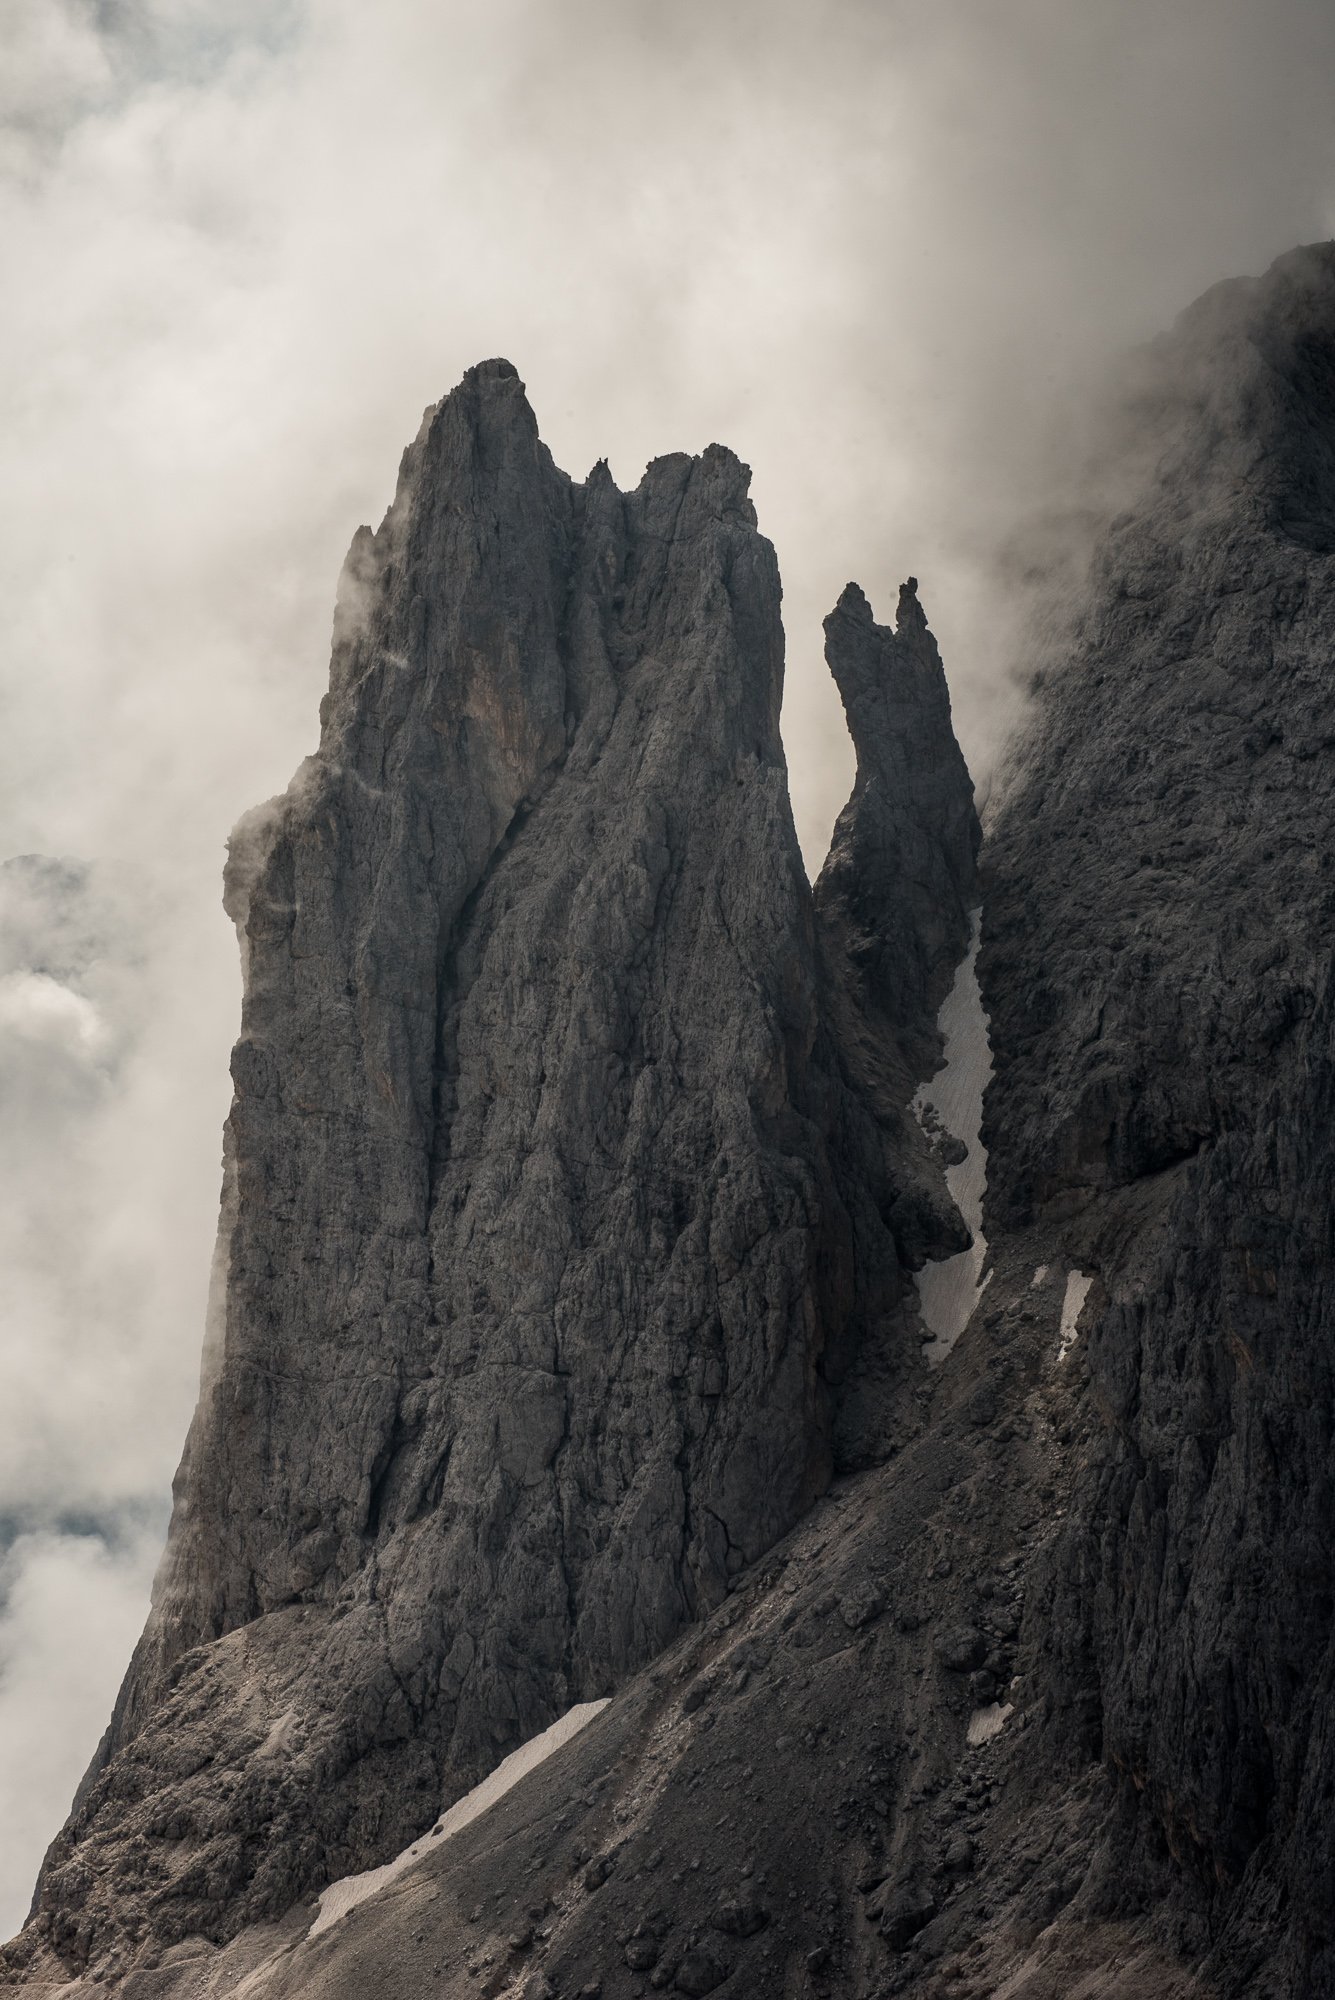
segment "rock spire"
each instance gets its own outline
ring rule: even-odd
[[[933,646],[914,599],[893,640],[842,607],[831,652],[859,742],[859,791],[840,822],[836,889],[813,902],[794,835],[778,724],[784,659],[778,570],[730,451],[662,458],[624,495],[602,464],[579,486],[552,464],[513,366],[490,361],[427,414],[379,531],[358,531],[341,580],[320,745],[284,795],[249,815],[232,838],[226,888],[246,974],[203,1383],[151,1616],[98,1759],[45,1869],[36,1928],[75,1967],[139,1921],[160,1941],[229,1934],[336,1876],[388,1858],[509,1751],[577,1703],[606,1695],[700,1615],[812,1505],[841,1450],[840,1389],[872,1347],[883,1373],[917,1365],[910,1267],[964,1239],[905,1103],[970,885],[972,800]],[[874,1008],[829,986],[854,922],[877,940]],[[878,1050],[885,1080],[865,1103],[857,1082]],[[919,797],[914,760],[930,738],[937,764]]]

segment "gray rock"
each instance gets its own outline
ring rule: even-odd
[[[954,737],[945,675],[917,593],[917,580],[912,578],[901,588],[895,630],[875,624],[867,599],[855,584],[848,585],[826,623],[826,654],[842,699],[858,757],[854,792],[838,821],[815,894],[827,927],[837,935],[866,1002],[895,1024],[899,1047],[912,1052],[923,1072],[937,1057],[935,1019],[968,940],[980,830],[967,771]]]
[[[770,1921],[769,1912],[754,1894],[744,1892],[723,1899],[719,1903],[713,1917],[714,1926],[722,1933],[738,1938],[750,1938],[764,1930]]]
[[[880,1921],[880,1934],[891,1950],[901,1951],[923,1930],[936,1914],[937,1905],[930,1891],[918,1885],[906,1884],[896,1889],[885,1904]]]
[[[627,1966],[633,1971],[646,1971],[652,1968],[657,1961],[660,1947],[657,1939],[650,1933],[642,1929],[639,1934],[631,1938],[625,1946],[623,1955]]]
[[[943,1858],[944,1865],[947,1871],[954,1874],[963,1874],[972,1871],[975,1861],[975,1846],[969,1835],[961,1834],[953,1838],[946,1847]]]
[[[954,1625],[941,1634],[936,1643],[936,1653],[941,1665],[953,1672],[966,1673],[980,1666],[985,1652],[985,1642],[983,1636],[975,1627],[967,1625]]]
[[[998,1401],[994,1384],[984,1380],[969,1397],[968,1412],[970,1420],[977,1428],[984,1428],[995,1420],[998,1409]]]
[[[839,1606],[842,1623],[850,1630],[860,1630],[876,1620],[885,1609],[885,1596],[877,1584],[869,1579],[855,1591],[846,1597]]]
[[[1065,1735],[1117,1773],[1123,1818],[1107,1868],[1111,1907],[1137,1908],[1167,1893],[1151,1855],[1167,1850],[1180,1862],[1172,1894],[1194,1908],[1206,1985],[1298,1995],[1335,1990],[1328,1887],[1335,1874],[1335,1742],[1328,1727],[1335,1571],[1323,1500],[1335,1475],[1328,1411],[1335,1405],[1328,1194],[1335,1079],[1335,912],[1329,835],[1335,807],[1335,733],[1328,666],[1335,644],[1335,245],[1293,251],[1262,278],[1215,287],[1137,364],[1101,475],[1117,506],[1041,667],[1034,714],[992,829],[981,973],[997,1069],[985,1111],[990,1241],[998,1227],[1047,1239],[1043,1255],[1096,1278],[1068,1366],[1088,1378],[1088,1423],[1053,1560],[1048,1611],[1052,1711]],[[1208,1912],[1191,1885],[1209,1883]]]
[[[674,1982],[676,1990],[697,2000],[711,1992],[729,1976],[729,1966],[723,1961],[704,1949],[691,1949],[683,1957],[676,1971]]]
[[[974,811],[935,649],[911,589],[891,636],[850,591],[831,625],[830,653],[858,745],[859,779],[814,898],[794,838],[778,724],[783,658],[777,566],[747,497],[748,471],[723,448],[655,461],[634,494],[620,494],[602,464],[578,487],[551,462],[513,367],[489,362],[426,415],[381,529],[358,531],[342,576],[320,744],[284,796],[251,813],[232,837],[226,884],[246,979],[203,1381],[150,1620],[73,1817],[49,1853],[29,1943],[94,1957],[127,1925],[225,1938],[337,1876],[392,1857],[514,1746],[647,1662],[795,1522],[828,1481],[860,1368],[888,1382],[916,1368],[910,1267],[966,1239],[908,1103],[971,893]]]
[[[411,719],[431,679],[409,630],[403,661],[357,700],[375,661],[350,666],[329,723],[345,717],[235,897],[250,895],[248,1027],[265,1116],[322,1193],[347,1263],[322,1277],[303,1180],[280,1170],[258,1211],[247,1163],[266,1128],[253,1104],[234,1122],[227,1232],[235,1310],[182,1481],[175,1549],[209,1552],[210,1569],[170,1571],[110,1747],[52,1856],[34,1923],[6,1960],[16,1979],[99,1963],[95,1989],[197,2000],[162,1939],[187,1918],[213,1928],[213,1991],[420,2000],[422,1940],[452,1952],[471,1907],[478,1979],[540,1893],[547,1824],[580,1855],[626,1830],[599,1894],[571,1896],[543,1941],[543,1976],[571,1994],[640,1932],[660,1949],[649,1983],[797,1991],[831,1940],[841,1995],[966,1986],[1321,2000],[1335,1989],[1330,1174],[1335,1123],[1335,247],[1210,294],[1136,367],[1088,573],[1047,578],[1031,722],[991,818],[981,973],[995,1050],[988,1098],[988,1303],[936,1379],[899,1365],[905,1272],[925,1233],[950,1238],[921,1134],[903,1132],[914,1063],[931,1062],[931,1016],[895,1025],[913,995],[938,991],[972,891],[968,813],[957,821],[919,783],[914,810],[942,833],[930,878],[945,928],[885,965],[861,896],[898,837],[891,764],[859,743],[860,782],[810,904],[786,872],[783,816],[744,816],[731,850],[748,883],[705,977],[669,901],[615,961],[623,983],[650,969],[638,1017],[680,1023],[665,1139],[620,1154],[628,1182],[598,1179],[605,1109],[580,1121],[548,1075],[522,1136],[506,1107],[525,1079],[528,1023],[493,954],[568,1028],[586,988],[552,914],[559,867],[596,867],[598,815],[655,790],[655,724],[694,714],[671,665],[683,659],[723,714],[768,629],[742,583],[710,595],[722,546],[759,577],[764,548],[724,494],[724,459],[679,466],[682,516],[707,487],[690,556],[638,524],[662,471],[619,507],[628,549],[679,607],[700,576],[710,615],[653,655],[663,704],[642,706],[634,759],[610,748],[645,658],[632,645],[580,821],[571,749],[530,784],[528,819],[499,837],[454,917],[394,1000],[453,849],[408,832],[457,710]],[[229,1934],[240,1912],[276,1906],[293,1883],[378,1856],[459,1777],[473,1717],[504,1718],[483,1762],[598,1671],[621,1677],[608,1714],[434,1861],[370,1900],[339,1936]],[[578,1158],[570,1266],[609,1327],[609,1246],[625,1241],[654,1286],[727,1291],[724,1249],[751,1275],[737,1321],[709,1340],[642,1319],[600,1377],[582,1348],[591,1325],[543,1305],[550,1200],[517,1219],[487,1114],[526,1163],[531,1130]],[[482,421],[485,396],[515,393],[490,372],[467,389],[477,409],[476,479],[433,506],[562,677],[576,673],[582,613],[549,626],[532,609],[533,548],[585,574],[590,489],[540,470],[530,516],[490,468],[524,456]],[[755,1499],[744,1479],[717,1540],[696,1506],[726,1503],[711,1441],[758,1422],[757,1355],[740,1330],[784,1279],[806,1316],[769,1413],[777,1450],[894,1456],[840,1485],[761,1566],[736,1539]],[[325,1072],[348,1093],[369,1037],[397,1021],[383,1073],[406,1104],[417,1076],[409,1001],[427,992],[439,1084],[418,1234],[395,1181],[398,1113],[368,1080],[341,1142],[303,1131],[294,1098]],[[831,622],[854,728],[876,730],[857,662],[886,662],[913,714],[893,725],[938,780],[952,763],[913,601],[879,634],[855,600]],[[492,1405],[492,1460],[475,1449],[469,1384],[533,1338],[571,1370],[609,1442],[593,1452],[577,1420],[527,1485],[548,1433]],[[726,1127],[752,1185],[777,1204],[775,1155],[838,1214],[830,1250],[803,1205],[746,1211],[761,1233],[718,1235],[728,1211],[672,1107],[714,1144],[727,1120],[718,1052],[691,1039],[690,1012],[712,1007],[753,1110]],[[404,1355],[374,1528],[347,1540],[312,1439],[364,1477],[376,1353]],[[636,1675],[619,1594],[662,1571],[706,1610],[723,1576],[738,1585],[716,1617]],[[719,1885],[751,1880],[772,1917],[736,1968],[699,1945],[720,1909]],[[249,1576],[250,1606],[164,1665],[175,1618],[232,1571]],[[387,762],[407,760],[365,824],[356,761],[379,702],[406,705]],[[265,1338],[328,1365],[293,1390],[229,1359],[259,1352],[261,1269],[277,1305]],[[710,838],[733,771],[710,762],[717,731],[671,770]],[[657,1514],[635,1486],[659,1423],[680,1453],[680,1488]],[[750,1664],[746,1691],[692,1723],[668,1693]],[[368,1305],[321,1346],[281,1235],[306,1251],[311,1300]],[[831,1614],[887,1578],[897,1613],[854,1637]],[[629,1028],[610,1000],[579,1063],[609,1077]],[[451,766],[461,827],[510,750]],[[511,657],[479,614],[461,658],[480,687]],[[359,940],[346,1006],[304,952]],[[798,1023],[779,1080],[757,1060],[768,1009]],[[1067,1271],[1091,1278],[1077,1338],[1059,1357]],[[667,1856],[672,1924],[643,1914],[651,1855]],[[661,1174],[687,1159],[681,1232],[661,1223]],[[489,1200],[437,1213],[463,1172],[462,1133]],[[485,1515],[486,1471],[515,1451],[508,1510]],[[709,679],[705,630],[727,632],[734,679]],[[494,1624],[453,1565],[469,1549],[494,1599]],[[371,579],[367,633],[391,616],[399,584]],[[414,1453],[449,1438],[440,1484],[420,1481]],[[484,528],[504,498],[511,581]],[[253,1512],[257,1426],[275,1456]],[[442,1980],[448,2000],[479,1990],[464,1966]],[[681,867],[711,880],[689,827]],[[455,1372],[424,1359],[428,1323]]]

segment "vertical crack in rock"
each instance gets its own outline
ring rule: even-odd
[[[600,467],[576,486],[550,460],[513,367],[477,367],[422,423],[379,531],[358,530],[340,584],[320,744],[285,795],[247,816],[232,840],[225,898],[241,937],[245,990],[204,1380],[150,1620],[77,1811],[50,1851],[27,1943],[78,1967],[137,1938],[226,1937],[329,1880],[391,1858],[511,1750],[648,1661],[802,1516],[841,1463],[885,1449],[840,1421],[844,1386],[861,1371],[897,1379],[918,1367],[910,1269],[966,1240],[906,1100],[938,1045],[932,1021],[966,938],[977,827],[936,650],[911,586],[889,635],[851,588],[831,621],[830,655],[858,746],[858,781],[813,903],[794,835],[779,728],[783,650],[776,557],[757,531],[745,467],[724,448],[656,460],[629,495]]]

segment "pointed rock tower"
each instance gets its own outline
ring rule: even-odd
[[[646,1661],[794,1523],[831,1477],[839,1383],[868,1341],[917,1366],[908,1267],[964,1238],[905,1106],[969,893],[976,824],[934,650],[914,598],[893,642],[845,599],[836,664],[859,744],[859,792],[840,823],[836,887],[815,907],[794,835],[779,728],[783,657],[778,568],[747,496],[748,470],[726,449],[656,460],[630,495],[600,465],[581,487],[552,464],[513,366],[491,361],[427,414],[381,529],[357,534],[342,577],[320,745],[284,795],[248,816],[232,839],[225,897],[240,938],[246,984],[204,1377],[151,1616],[97,1761],[47,1862],[30,1938],[77,1967],[135,1940],[229,1935],[329,1879],[392,1856],[513,1747]],[[853,923],[875,942],[875,1009],[830,989]],[[922,800],[912,775],[924,731],[939,753]],[[875,1052],[887,1079],[876,1103],[854,1101]]]

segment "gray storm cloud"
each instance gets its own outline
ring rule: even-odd
[[[1070,7],[1055,0],[794,4],[779,0],[497,0],[489,7],[353,0],[0,0],[0,223],[6,311],[0,331],[0,600],[4,614],[1,855],[76,856],[117,887],[76,923],[53,875],[6,903],[0,1034],[7,1310],[0,1338],[0,1514],[9,1524],[0,1599],[0,1929],[21,1920],[38,1859],[104,1723],[143,1605],[154,1537],[195,1389],[238,989],[234,942],[217,900],[223,840],[239,813],[284,785],[314,737],[336,573],[354,527],[379,518],[420,411],[485,354],[516,361],[558,462],[578,477],[604,453],[625,485],[654,453],[727,441],[753,466],[755,500],[784,572],[790,665],[785,722],[803,845],[816,860],[851,772],[839,709],[819,655],[820,620],[852,575],[886,616],[902,576],[916,572],[950,671],[962,738],[976,771],[986,771],[1014,711],[1014,607],[997,578],[995,552],[1077,458],[1088,394],[1114,353],[1151,335],[1206,285],[1331,230],[1335,135],[1328,113],[1335,19],[1325,0]],[[79,963],[58,958],[48,933],[91,925]]]

